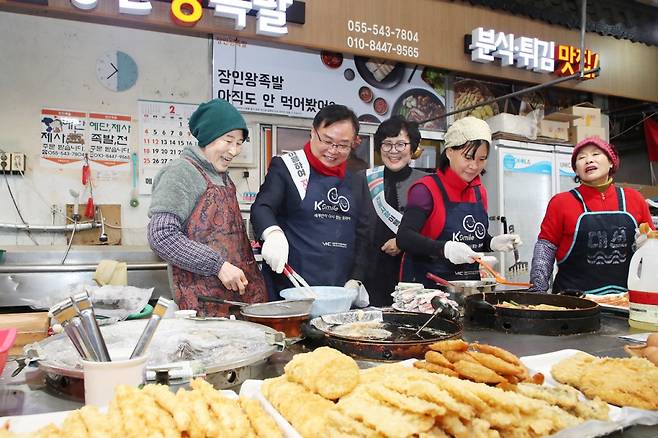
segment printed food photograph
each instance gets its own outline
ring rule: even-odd
[[[388,104],[385,99],[379,97],[378,96],[373,103],[373,107],[376,113],[380,115],[385,115],[388,111],[389,107]]]
[[[366,82],[376,88],[386,89],[396,87],[401,81],[405,73],[405,66],[403,63],[380,59],[355,56],[354,61],[357,71]]]
[[[343,54],[336,52],[325,51],[321,51],[321,57],[322,61],[327,67],[335,69],[341,66],[343,62]]]
[[[372,90],[368,87],[366,86],[362,86],[359,90],[359,97],[363,102],[368,103],[372,101],[373,99],[373,94]]]
[[[445,79],[446,75],[444,71],[433,67],[424,67],[421,76],[424,82],[425,82],[434,89],[439,96],[445,97]]]
[[[446,121],[443,117],[433,120],[429,120],[440,116],[445,114],[445,106],[438,97],[428,90],[420,88],[416,88],[408,90],[399,97],[393,107],[393,114],[402,116],[407,120],[418,122],[429,121],[421,124],[421,127],[427,129],[445,129],[446,125]]]
[[[455,100],[455,109],[458,110],[482,102],[493,99],[493,95],[487,87],[479,82],[471,79],[465,79],[456,82],[454,86]],[[471,110],[458,113],[454,116],[456,120],[470,115],[484,120],[499,113],[498,103],[493,103],[488,105],[475,108]]]

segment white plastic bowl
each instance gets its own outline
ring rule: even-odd
[[[281,297],[288,299],[293,299],[314,298],[315,300],[311,308],[310,314],[312,318],[327,314],[343,312],[348,311],[357,296],[357,290],[348,288],[331,286],[312,286],[313,296],[309,296],[308,291],[303,288],[291,288],[285,289],[280,292]]]

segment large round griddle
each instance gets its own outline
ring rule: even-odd
[[[303,330],[309,342],[332,347],[354,358],[377,360],[402,360],[412,358],[422,358],[427,350],[429,345],[435,342],[456,337],[461,337],[462,331],[462,325],[458,322],[436,317],[427,326],[427,328],[444,331],[445,335],[428,338],[421,340],[405,340],[401,339],[385,340],[358,339],[345,337],[319,330],[311,325],[305,325]],[[388,323],[419,328],[427,321],[431,315],[405,312],[383,312],[383,320]]]
[[[476,327],[484,327],[512,333],[546,335],[550,336],[594,332],[600,328],[600,306],[595,302],[585,299],[572,296],[524,292],[496,292],[483,294],[475,294],[467,297],[465,301],[465,324]],[[505,301],[513,301],[519,304],[535,305],[545,304],[569,308],[567,310],[538,310],[500,307],[495,305]]]
[[[244,321],[211,319],[207,320],[179,319],[165,319],[160,322],[153,339],[147,350],[148,355],[147,370],[166,369],[174,369],[176,365],[185,362],[193,363],[195,369],[206,374],[208,380],[219,389],[225,389],[241,384],[245,379],[261,378],[258,374],[265,367],[267,359],[281,347],[275,345],[276,331],[263,325]],[[39,366],[46,374],[46,382],[50,390],[60,395],[79,400],[84,398],[83,372],[78,355],[67,336],[60,334],[48,338],[30,347],[37,349],[40,357]],[[116,352],[130,353],[148,320],[136,320],[100,327],[111,356]]]

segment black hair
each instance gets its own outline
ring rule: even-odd
[[[400,116],[395,116],[386,120],[380,124],[374,136],[374,147],[376,151],[380,151],[382,142],[387,138],[396,137],[404,130],[408,135],[411,146],[411,153],[413,154],[417,149],[421,139],[421,135],[419,131],[418,124],[415,122],[406,120]]]
[[[331,104],[323,107],[315,116],[313,122],[313,128],[316,130],[321,127],[327,127],[337,122],[346,121],[350,121],[354,129],[355,135],[358,135],[360,129],[360,125],[356,115],[351,109],[346,106],[338,104]]]
[[[487,152],[487,156],[488,158],[490,146],[488,141],[484,140],[473,140],[465,143],[451,148],[459,151],[463,151],[462,154],[469,158],[473,158],[478,150],[482,145],[486,146]],[[444,149],[439,158],[437,166],[440,171],[445,171],[449,167],[450,163],[446,152],[448,148],[444,148]],[[484,170],[483,170],[481,174],[484,174]]]

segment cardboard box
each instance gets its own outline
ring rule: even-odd
[[[575,144],[588,137],[595,136],[600,138],[608,142],[605,129],[601,127],[574,126],[569,128],[569,142]]]
[[[524,116],[520,116],[507,113],[502,113],[489,118],[486,121],[490,126],[492,133],[501,132],[518,135],[529,138],[536,138],[537,132],[537,128],[532,119]]]
[[[602,127],[601,109],[588,102],[584,102],[559,111],[565,114],[573,116],[578,116],[579,118],[575,119],[571,122],[571,126],[598,127]]]
[[[569,141],[569,131],[570,123],[579,118],[579,116],[572,115],[560,112],[554,112],[545,116],[539,121],[538,132],[538,137],[545,137],[555,139],[559,139],[565,141]]]
[[[17,336],[13,346],[8,353],[11,355],[23,355],[23,346],[35,342],[45,339],[47,336],[49,326],[49,322],[48,312],[33,312],[31,313],[23,313],[3,314],[0,320],[0,328],[8,328],[13,327],[17,329]]]
[[[645,198],[650,199],[658,199],[658,186],[654,185],[647,185],[627,183],[620,182],[615,184],[618,186],[632,188],[636,190],[642,194]]]
[[[569,122],[562,122],[547,120],[545,119],[539,122],[537,137],[543,137],[568,141],[569,139]]]

